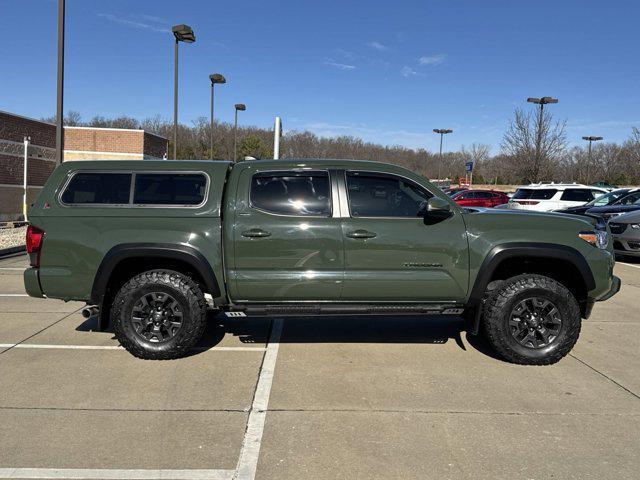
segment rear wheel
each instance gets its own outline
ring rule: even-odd
[[[137,357],[145,359],[171,359],[183,356],[187,350],[195,345],[201,338],[206,325],[206,304],[203,293],[195,282],[188,277],[178,272],[169,270],[154,270],[139,274],[123,285],[113,301],[111,316],[115,334],[123,347]]]
[[[510,278],[488,292],[483,319],[483,326],[487,339],[497,352],[506,360],[514,363],[533,365],[546,365],[555,363],[568,354],[575,344],[579,336],[581,325],[581,318],[578,303],[572,294],[565,286],[550,278],[541,275],[527,274]]]

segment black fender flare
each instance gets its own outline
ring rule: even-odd
[[[91,298],[93,303],[100,304],[106,291],[111,275],[116,267],[121,261],[132,258],[163,258],[182,261],[190,265],[202,278],[207,289],[214,296],[220,295],[219,285],[212,267],[202,253],[193,247],[179,244],[161,243],[128,243],[114,246],[105,255],[96,273],[92,288]]]
[[[482,262],[469,297],[468,306],[473,309],[475,314],[472,320],[472,334],[478,334],[482,310],[482,301],[488,284],[499,265],[505,260],[517,257],[545,259],[552,259],[568,261],[579,271],[585,284],[587,291],[594,289],[596,285],[592,271],[583,255],[576,249],[566,245],[549,243],[529,242],[510,242],[493,247]]]

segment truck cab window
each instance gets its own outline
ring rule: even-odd
[[[278,172],[276,173],[263,173],[254,175],[251,183],[250,198],[252,207],[271,213],[283,215],[306,216],[331,216],[329,177],[327,172]]]
[[[351,217],[418,217],[423,203],[433,196],[430,192],[400,177],[392,175],[379,175],[356,172],[347,172],[347,185]]]

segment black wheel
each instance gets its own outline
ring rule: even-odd
[[[496,351],[506,360],[514,363],[532,365],[549,365],[557,362],[571,351],[579,336],[581,325],[581,317],[578,304],[572,293],[563,285],[552,279],[541,275],[527,274],[509,278],[487,294],[483,318],[483,327],[487,339]]]
[[[180,357],[200,340],[206,325],[206,304],[203,293],[194,281],[179,272],[167,270],[154,270],[139,274],[123,285],[115,297],[112,306],[111,317],[115,334],[122,346],[137,357],[145,359],[171,359]]]

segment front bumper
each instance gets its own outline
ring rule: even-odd
[[[617,293],[618,293],[621,287],[621,281],[619,277],[613,275],[612,279],[611,286],[608,292],[605,293],[602,297],[598,298],[598,301],[603,301],[607,300],[613,296]]]

